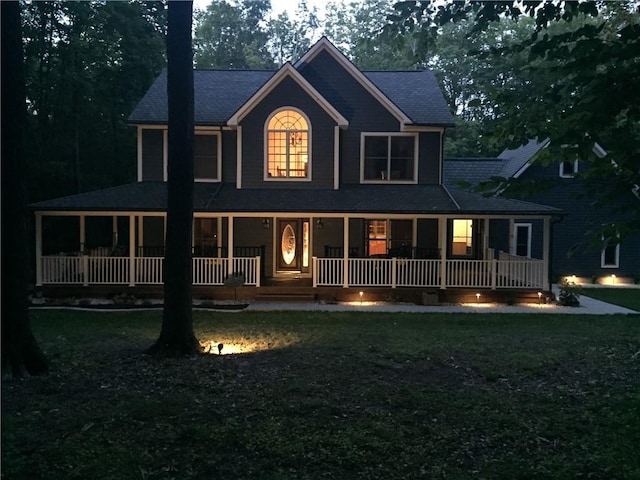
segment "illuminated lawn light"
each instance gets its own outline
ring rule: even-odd
[[[542,303],[542,292],[538,292],[537,294],[539,299],[539,303]]]
[[[481,295],[480,293],[476,293],[475,296],[476,294],[477,303],[479,303]]]
[[[360,291],[359,294],[360,299],[360,303],[362,306],[363,296],[363,291]]]

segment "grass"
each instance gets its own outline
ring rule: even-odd
[[[582,294],[586,296],[624,307],[640,312],[640,289],[634,288],[617,288],[613,287],[609,288],[591,287],[587,289],[583,289]]]
[[[161,312],[105,313],[34,311],[33,330],[52,362],[51,375],[2,383],[2,475],[8,479],[250,479],[443,479],[586,478],[619,479],[640,478],[640,317],[634,316],[423,314],[291,312],[195,313],[195,329],[200,341],[226,344],[222,351],[244,347],[246,353],[178,359],[153,359],[140,354],[159,334]]]

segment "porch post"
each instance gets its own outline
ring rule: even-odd
[[[447,217],[442,217],[438,219],[439,238],[440,258],[440,289],[446,289],[447,283],[446,259],[447,241]]]
[[[118,218],[115,214],[112,218],[112,248],[114,249],[117,247],[118,243]]]
[[[542,282],[544,291],[545,290],[550,292],[551,288],[549,277],[550,247],[551,241],[551,237],[550,233],[551,229],[549,216],[543,219],[543,275]]]
[[[135,249],[136,245],[135,224],[136,216],[130,213],[129,218],[129,286],[131,287],[135,285]]]
[[[86,236],[85,225],[85,215],[81,214],[79,216],[79,221],[80,251],[83,256],[85,253],[85,240]]]
[[[486,260],[489,247],[489,240],[490,220],[488,217],[484,217],[484,227],[483,232],[484,230],[483,239],[483,256],[482,258]]]
[[[139,214],[137,222],[138,220],[137,228],[138,232],[136,244],[136,257],[139,249],[140,251],[140,247],[144,247],[144,216],[140,215]]]
[[[234,217],[230,215],[228,218],[228,260],[227,258],[228,266],[228,270],[227,274],[233,274],[233,262],[234,230]]]
[[[36,263],[35,267],[36,273],[36,286],[42,286],[42,217],[40,213],[35,213],[35,259]]]
[[[80,239],[80,244],[81,264],[83,280],[83,285],[88,287],[89,280],[88,263],[88,259],[85,253],[86,230],[85,219],[85,215],[79,215]]]
[[[345,216],[343,220],[343,288],[348,288],[349,284],[349,263],[348,259],[349,241],[349,217]]]

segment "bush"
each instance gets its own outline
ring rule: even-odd
[[[579,298],[582,292],[582,288],[574,282],[570,282],[565,279],[559,286],[560,291],[558,303],[563,306],[568,306],[575,307],[580,305]]]

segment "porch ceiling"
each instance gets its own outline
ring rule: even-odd
[[[295,212],[356,214],[361,213],[424,214],[487,214],[550,215],[560,213],[557,209],[527,202],[496,197],[486,198],[474,193],[453,189],[449,191],[439,185],[344,185],[338,190],[302,189],[236,189],[234,184],[196,183],[194,187],[194,212]],[[165,182],[139,182],[36,203],[29,206],[36,211],[78,211],[161,212],[166,210],[167,200],[167,186]]]

